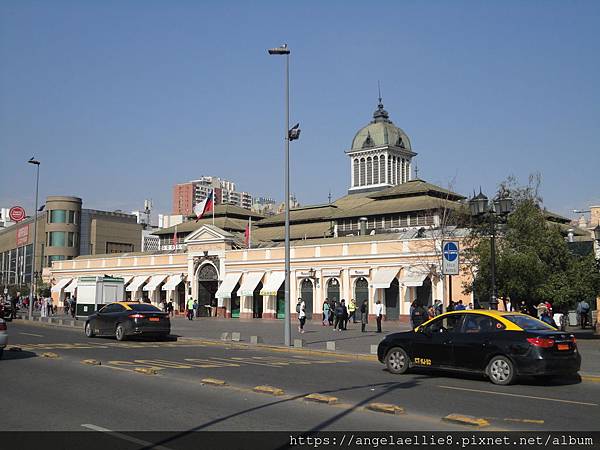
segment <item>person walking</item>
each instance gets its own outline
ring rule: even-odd
[[[336,306],[334,311],[335,315],[335,319],[334,330],[337,331],[341,331],[343,330],[344,320],[344,312],[345,308],[342,302],[338,303],[336,303]]]
[[[168,312],[170,317],[173,317],[174,315],[174,306],[172,300],[170,300],[167,304],[167,312]]]
[[[366,326],[368,322],[368,303],[365,299],[360,307],[361,317],[361,332],[365,332],[366,330]]]
[[[194,308],[194,314],[195,318],[198,318],[199,316],[199,305],[197,300],[194,300],[193,306]]]
[[[413,303],[414,307],[413,307],[411,320],[413,327],[413,329],[416,328],[428,320],[429,316],[425,307],[415,301]]]
[[[380,300],[377,300],[375,304],[375,313],[377,325],[377,333],[381,333],[382,331],[381,327],[381,323],[383,315],[383,306]]]
[[[9,296],[11,307],[11,319],[16,319],[17,302],[17,298],[16,297],[12,298]]]
[[[462,300],[459,300],[457,304],[455,305],[454,310],[457,311],[461,311],[466,309],[462,302]]]
[[[357,323],[356,316],[356,304],[354,299],[351,299],[348,305],[349,320],[352,320],[352,323]]]
[[[439,300],[435,300],[434,305],[434,311],[436,316],[441,315],[443,311],[443,306],[442,302],[438,299]]]
[[[590,307],[588,303],[584,299],[577,303],[576,312],[579,318],[581,328],[583,329],[587,326],[588,320],[588,316]]]
[[[190,297],[187,302],[187,316],[189,321],[193,320],[194,310],[194,305],[195,301]]]
[[[322,325],[324,326],[328,326],[329,324],[330,305],[329,304],[328,299],[325,299],[324,303],[323,304],[323,318]]]
[[[338,303],[335,299],[329,302],[330,307],[329,320],[329,325],[332,326],[334,325],[334,321],[336,313],[335,312],[338,305]]]
[[[75,296],[71,297],[69,304],[72,318],[76,319],[76,312],[77,300]]]
[[[298,331],[302,334],[304,334],[304,326],[306,321],[305,302],[300,298],[298,298],[298,301],[296,307],[296,311],[298,315],[299,324],[298,329]]]
[[[341,302],[343,309],[343,330],[347,330],[347,326],[349,319],[349,314],[348,309],[345,303],[345,299],[342,299]]]

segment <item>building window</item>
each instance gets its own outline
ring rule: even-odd
[[[381,155],[379,159],[379,182],[381,183],[385,183],[385,159],[383,155]]]
[[[366,185],[365,184],[365,160],[366,159],[362,158],[360,160],[360,176],[359,174],[360,180],[360,186]]]
[[[392,175],[391,177],[392,172],[391,169],[392,165],[392,161],[391,157],[388,156],[387,161],[387,183],[392,184],[393,184]]]
[[[356,158],[353,163],[353,186],[358,186],[359,184],[359,160]]]
[[[374,173],[373,182],[374,184],[378,184],[379,182],[379,160],[378,156],[375,156],[373,159],[373,175]]]
[[[67,240],[67,246],[70,247],[74,247],[78,246],[78,237],[77,233],[69,232],[68,231]]]
[[[66,243],[66,233],[61,231],[57,232],[49,232],[48,235],[48,246],[51,247],[65,247]]]
[[[66,223],[67,221],[67,211],[63,210],[51,210],[50,212],[49,219],[50,223]]]
[[[409,216],[407,215],[401,215],[400,218],[400,227],[405,227],[409,226]]]
[[[371,157],[369,157],[367,158],[366,167],[367,172],[366,175],[366,181],[367,185],[371,185],[372,183],[373,166]]]
[[[133,244],[123,243],[106,242],[106,253],[108,254],[115,253],[119,253],[132,252],[133,250]]]
[[[63,255],[52,255],[46,257],[46,266],[49,267],[53,264],[51,263],[55,261],[60,261],[65,260],[65,256]]]

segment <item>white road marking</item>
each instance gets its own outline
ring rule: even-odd
[[[160,446],[156,445],[153,443],[146,441],[121,433],[92,424],[82,424],[81,426],[85,428],[96,431],[103,432],[120,439],[141,445],[154,449],[165,450],[173,450],[168,447]]]
[[[515,397],[526,398],[549,401],[559,402],[563,403],[576,404],[588,406],[600,406],[595,403],[580,402],[576,401],[559,399],[543,397],[531,396],[527,395],[506,393],[491,391],[473,389],[467,388],[463,388],[450,386],[438,385],[439,388],[448,389],[466,391],[482,393]]]
[[[43,335],[31,333],[21,332],[19,332],[19,334],[32,336],[39,337],[43,337]]]

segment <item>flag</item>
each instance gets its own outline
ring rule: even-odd
[[[196,205],[193,210],[196,215],[196,222],[203,217],[205,213],[213,210],[214,196],[214,190],[211,190],[205,199]]]
[[[175,230],[173,238],[173,245],[176,246],[177,244],[177,225],[175,225]]]
[[[244,242],[247,248],[250,248],[251,242],[251,217],[249,217],[249,221],[247,225],[246,226],[244,236]]]

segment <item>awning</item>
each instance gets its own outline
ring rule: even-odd
[[[238,291],[238,296],[253,296],[254,290],[258,284],[261,280],[265,272],[249,272],[244,275],[244,278],[239,290]]]
[[[425,279],[429,274],[426,272],[417,272],[406,270],[400,279],[400,283],[407,287],[415,287],[422,286]]]
[[[139,276],[135,276],[135,277],[131,283],[127,286],[126,291],[135,292],[144,284],[149,277],[148,275],[143,275]]]
[[[260,292],[260,295],[265,296],[273,296],[277,295],[277,293],[281,285],[285,280],[285,272],[281,271],[274,271],[276,272],[271,272],[268,281]]]
[[[180,274],[177,274],[169,276],[167,282],[163,285],[162,290],[165,291],[174,291],[182,280],[185,278]]]
[[[156,275],[152,276],[149,282],[143,287],[143,291],[149,291],[151,292],[157,289],[158,285],[164,281],[167,277],[167,276],[168,275],[165,274],[161,275]]]
[[[75,290],[77,289],[78,283],[78,279],[76,278],[65,288],[65,292],[67,293],[74,294]]]
[[[124,275],[120,277],[123,278],[124,282],[124,286],[126,286],[128,284],[133,280],[134,276],[130,275]]]
[[[375,288],[385,289],[390,287],[392,281],[397,275],[400,269],[401,268],[389,268],[383,269],[379,268],[375,273],[372,280],[372,287]]]
[[[242,274],[239,271],[234,273],[230,273],[226,274],[224,279],[220,286],[215,294],[215,297],[220,299],[225,298],[231,298],[231,294],[235,288]]]
[[[72,278],[65,278],[60,280],[51,288],[51,292],[58,292],[60,293],[72,280]]]

